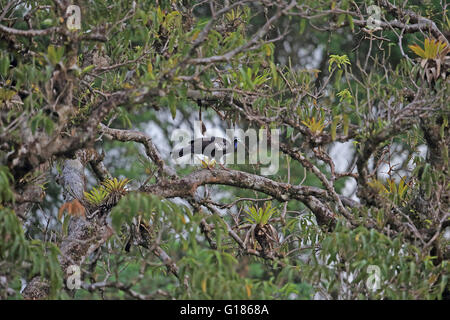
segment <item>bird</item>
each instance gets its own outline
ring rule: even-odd
[[[189,145],[171,152],[172,158],[177,159],[187,155],[196,154],[200,154],[208,157],[208,158],[220,160],[224,155],[232,152],[237,150],[239,139],[235,137],[232,144],[230,141],[224,138],[218,137],[212,137],[207,137],[195,139],[190,141]]]

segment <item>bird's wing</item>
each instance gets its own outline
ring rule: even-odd
[[[178,158],[188,154],[203,154],[207,156],[214,157],[216,152],[222,154],[229,149],[230,143],[227,139],[222,138],[218,137],[206,137],[202,138],[195,139],[190,141],[189,145],[186,146],[180,149],[176,150],[172,153],[174,157]]]

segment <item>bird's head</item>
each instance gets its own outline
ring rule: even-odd
[[[233,141],[234,149],[237,150],[238,143],[241,141],[237,138],[234,138],[234,143]]]

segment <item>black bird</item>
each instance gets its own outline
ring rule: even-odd
[[[186,155],[193,154],[201,154],[206,156],[212,159],[218,159],[218,160],[226,154],[231,153],[234,149],[236,152],[239,139],[234,138],[233,144],[226,139],[219,137],[206,137],[204,138],[200,138],[190,141],[189,145],[171,152],[171,156],[175,159],[180,158]]]

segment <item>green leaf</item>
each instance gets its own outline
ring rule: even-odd
[[[288,126],[286,130],[286,138],[290,138],[292,135],[294,131],[294,128],[293,128],[289,126]]]
[[[336,115],[338,116],[334,116],[333,119],[331,126],[331,136],[333,142],[336,138],[336,133],[338,121],[340,120],[340,116]]]
[[[346,135],[347,137],[349,130],[349,116],[348,114],[344,114],[343,117],[343,127],[344,135]]]
[[[177,110],[176,109],[176,97],[174,93],[172,92],[170,92],[168,96],[168,99],[169,107],[172,117],[172,119],[175,119]]]
[[[84,74],[89,72],[95,68],[95,65],[90,65],[86,67],[82,70],[81,74]]]
[[[352,16],[349,14],[347,14],[347,19],[349,23],[350,27],[353,33],[354,29],[354,24]]]
[[[4,77],[6,77],[8,74],[9,69],[10,65],[10,61],[8,55],[4,55],[6,56],[2,56],[0,60],[0,74]]]
[[[302,19],[304,18],[300,19],[300,23],[299,32],[300,35],[304,33],[306,27],[307,21],[307,19]]]
[[[347,15],[345,14],[340,14],[337,20],[337,26],[341,26],[345,20]]]
[[[61,47],[56,48],[55,46],[51,45],[47,47],[47,56],[49,60],[52,65],[57,65],[61,60],[64,54],[64,47],[61,46]]]
[[[47,50],[47,54],[50,62],[54,65],[55,65],[60,61],[57,58],[57,56],[55,48],[53,45],[50,45]]]

